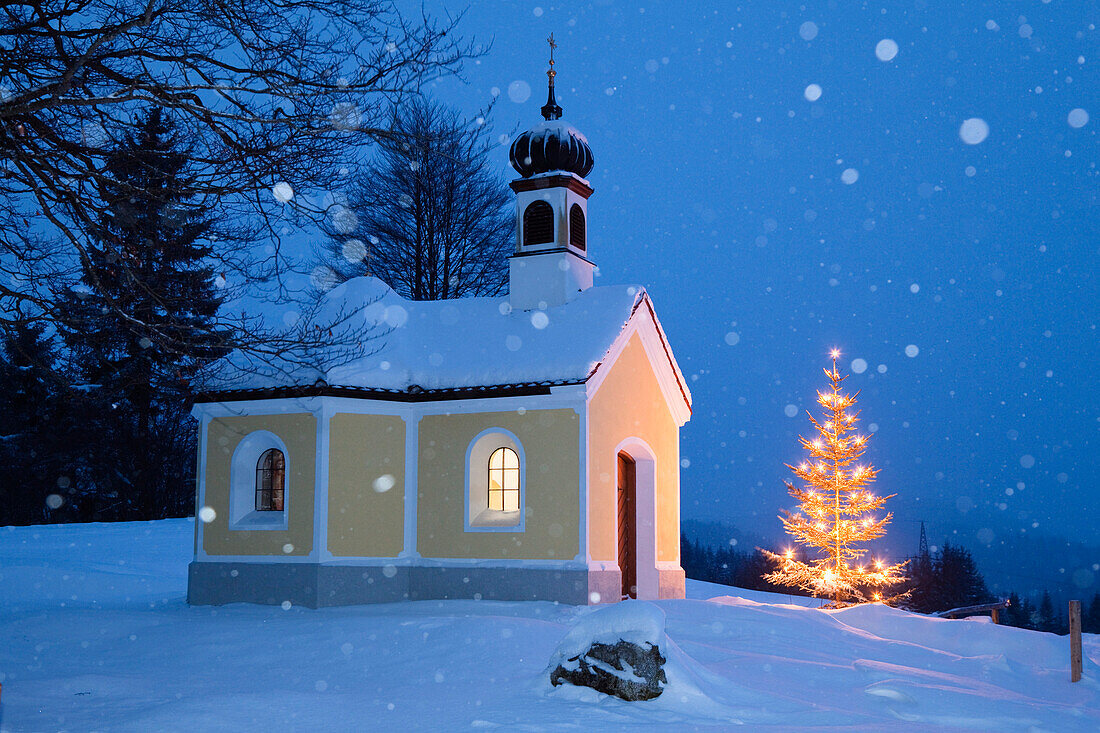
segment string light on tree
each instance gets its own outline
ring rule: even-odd
[[[817,400],[823,409],[824,421],[809,417],[819,436],[811,439],[800,436],[800,442],[810,459],[789,467],[804,486],[787,483],[788,492],[800,503],[796,511],[783,510],[780,517],[786,530],[798,544],[817,550],[821,556],[805,562],[798,560],[790,548],[781,554],[763,551],[777,566],[777,570],[763,577],[777,585],[794,586],[818,595],[831,596],[835,603],[877,601],[882,599],[881,589],[902,582],[905,563],[886,565],[881,559],[874,559],[869,566],[861,561],[868,551],[859,545],[883,536],[892,514],[877,516],[890,496],[878,497],[867,489],[878,473],[872,466],[858,462],[866,448],[866,435],[852,434],[858,421],[858,412],[851,412],[859,393],[852,395],[841,392],[841,384],[848,377],[838,372],[839,349],[830,350],[832,368],[823,370],[831,385],[830,390],[817,392]]]

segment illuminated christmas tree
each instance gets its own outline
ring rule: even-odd
[[[848,375],[841,376],[837,368],[838,350],[832,350],[832,369],[823,369],[832,386],[830,390],[818,392],[817,398],[824,411],[822,422],[810,415],[810,420],[818,434],[814,439],[798,438],[809,457],[797,466],[788,466],[804,485],[787,484],[789,494],[800,502],[797,511],[782,510],[781,519],[787,532],[800,545],[818,550],[821,558],[804,561],[795,558],[793,549],[781,554],[763,551],[779,568],[763,578],[778,585],[795,586],[818,595],[831,596],[836,604],[882,599],[882,590],[905,579],[901,572],[905,564],[885,565],[882,560],[863,561],[867,551],[861,544],[883,536],[892,515],[875,516],[891,496],[877,496],[867,488],[878,473],[871,465],[856,463],[866,450],[867,436],[853,433],[859,414],[850,411],[858,396],[841,393],[841,385]]]

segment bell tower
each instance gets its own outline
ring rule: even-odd
[[[541,109],[544,120],[515,138],[510,150],[510,163],[521,177],[510,184],[517,197],[516,249],[509,261],[510,303],[514,309],[527,310],[561,305],[573,299],[582,291],[592,286],[595,266],[588,258],[587,204],[593,190],[585,178],[594,164],[592,152],[583,134],[561,118],[562,110],[555,99],[554,40],[551,34],[547,103]]]

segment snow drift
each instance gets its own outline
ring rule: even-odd
[[[545,665],[570,631],[601,610],[539,602],[435,601],[315,610],[244,605],[192,608],[185,604],[186,566],[193,551],[193,524],[187,519],[160,522],[0,528],[0,731],[292,730],[448,730],[490,727],[518,730],[577,728],[610,729],[804,729],[822,726],[901,731],[998,730],[1094,731],[1100,729],[1100,638],[1086,634],[1085,680],[1071,685],[1067,638],[978,622],[929,618],[879,606],[827,611],[787,603],[788,598],[689,581],[689,600],[643,603],[663,615],[667,684],[660,698],[630,703],[583,688],[550,688]],[[590,630],[576,633],[580,640],[600,637]],[[657,629],[634,623],[648,637]]]

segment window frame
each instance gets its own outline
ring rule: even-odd
[[[266,429],[248,432],[237,445],[230,460],[228,523],[228,529],[238,531],[267,530],[286,530],[293,497],[292,466],[292,456],[281,438]],[[256,510],[256,483],[260,458],[270,449],[281,451],[283,458],[283,510]]]
[[[285,454],[277,448],[266,448],[257,460],[255,487],[255,512],[284,512],[285,488]],[[267,506],[262,506],[264,494],[267,494]],[[265,464],[270,456],[273,464],[269,467]],[[264,484],[268,481],[268,473],[270,473],[270,485],[265,488]],[[278,478],[278,487],[276,487],[276,478]]]
[[[487,483],[487,508],[494,511],[518,511],[519,501],[519,478],[520,474],[518,453],[509,446],[503,445],[493,450],[489,457],[486,468],[488,472]],[[513,510],[505,508],[509,503],[509,495],[515,494],[515,504],[517,508]],[[500,509],[494,509],[494,493],[500,493]],[[494,488],[494,472],[499,474],[498,488]],[[500,467],[494,467],[494,459],[500,454]],[[514,467],[509,465],[509,458],[513,458],[515,463]],[[514,489],[511,485],[513,482],[508,480],[514,474]]]
[[[524,532],[526,519],[526,459],[523,446],[518,437],[512,432],[500,427],[491,427],[482,431],[469,442],[465,458],[464,531],[469,532]],[[488,496],[489,488],[489,459],[501,448],[507,448],[513,451],[518,461],[518,508],[514,511],[496,510],[489,508]]]

